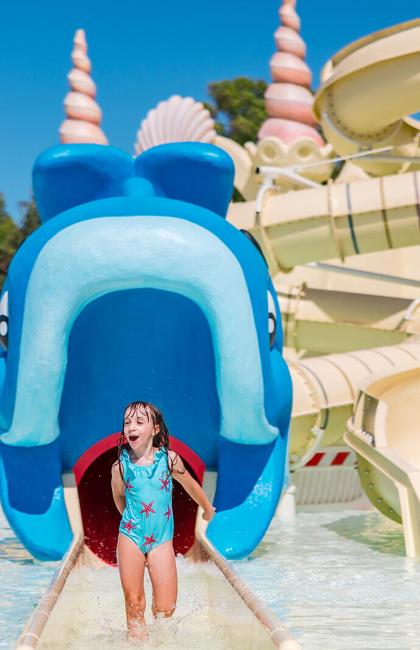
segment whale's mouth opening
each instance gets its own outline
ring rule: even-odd
[[[116,565],[116,550],[120,517],[114,503],[109,479],[111,466],[117,455],[116,441],[120,434],[116,434],[101,440],[83,454],[74,467],[86,546],[100,559],[111,565]],[[177,481],[173,481],[173,509],[175,526],[173,544],[175,553],[185,554],[193,545],[195,537],[195,523],[198,506]],[[197,455],[183,443],[171,437],[170,445],[181,457],[187,469],[198,482],[202,484],[205,465]]]
[[[116,459],[116,432],[121,431],[124,411],[128,403],[139,400],[150,401],[162,410],[172,440],[179,440],[184,450],[179,452],[194,478],[200,479],[200,462],[209,469],[216,468],[216,448],[220,427],[220,412],[212,334],[205,315],[195,302],[177,293],[149,288],[139,288],[108,293],[87,304],[75,320],[69,337],[66,367],[59,416],[62,463],[64,471],[77,470],[79,497],[87,545],[97,555],[111,564],[115,564],[115,551],[120,516],[112,499],[111,484],[111,465]],[[178,482],[174,481],[173,504],[175,524],[174,549],[184,554],[194,541],[194,529],[197,507]],[[99,446],[106,440],[111,441],[106,448]],[[190,458],[198,458],[198,463],[193,463]]]

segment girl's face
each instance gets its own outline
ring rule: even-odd
[[[151,413],[147,407],[139,407],[135,412],[126,411],[124,418],[124,433],[127,440],[131,447],[134,449],[140,448],[149,442],[149,440],[153,438],[160,428],[154,425]]]

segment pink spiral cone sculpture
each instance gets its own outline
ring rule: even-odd
[[[322,147],[324,143],[321,136],[314,128],[317,122],[313,112],[313,97],[309,89],[312,78],[311,72],[305,61],[306,45],[299,33],[300,29],[300,19],[295,10],[296,0],[284,0],[279,10],[279,15],[282,23],[274,35],[277,51],[271,59],[270,64],[271,74],[273,82],[268,87],[265,94],[265,102],[268,118],[263,124],[258,135],[260,141],[269,137],[276,137],[290,145],[301,137],[309,137]]]
[[[91,63],[87,53],[87,45],[84,30],[80,29],[75,33],[72,57],[74,68],[69,72],[68,79],[71,90],[67,95],[64,101],[65,110],[67,117],[59,129],[61,143],[87,143],[108,144],[108,140],[100,127],[102,112],[95,100],[96,92],[96,86],[90,75],[91,69]]]

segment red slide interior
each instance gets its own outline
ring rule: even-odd
[[[116,549],[119,523],[121,517],[114,504],[111,488],[111,467],[117,456],[116,442],[119,436],[119,432],[101,440],[83,454],[74,466],[74,472],[77,483],[86,544],[96,555],[109,564],[116,565]],[[174,552],[184,554],[193,544],[197,505],[177,481],[173,481],[173,507],[175,527],[174,532]],[[171,437],[169,446],[179,454],[188,470],[197,481],[202,484],[205,466],[201,459],[188,447],[180,441]]]

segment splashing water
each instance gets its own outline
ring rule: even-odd
[[[151,585],[147,572],[145,576],[145,587],[147,606],[146,613],[149,635],[145,641],[127,641],[126,636],[124,602],[117,569],[109,567],[95,569],[83,567],[71,573],[60,599],[51,616],[40,645],[41,650],[48,650],[59,647],[63,650],[78,650],[83,648],[120,649],[139,647],[149,650],[158,648],[179,649],[211,648],[217,650],[273,647],[257,636],[257,631],[250,626],[250,615],[237,595],[221,576],[219,571],[211,562],[197,565],[178,555],[177,560],[179,591],[177,609],[172,617],[153,620],[150,610],[151,598]],[[248,640],[243,630],[248,630]],[[249,645],[253,636],[255,644]]]

